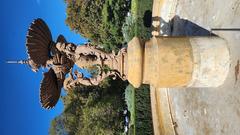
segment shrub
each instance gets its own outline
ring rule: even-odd
[[[135,89],[130,83],[125,90],[125,101],[127,105],[128,110],[130,113],[130,120],[129,127],[130,127],[128,132],[129,132],[130,135],[134,135],[135,133]]]
[[[128,85],[128,86],[125,90],[125,99],[128,109],[129,110],[131,114],[130,121],[130,125],[129,134],[132,135],[152,135],[153,133],[153,127],[151,109],[150,90],[149,86],[147,85],[143,85],[139,88],[135,89],[132,85]]]
[[[151,108],[150,91],[149,85],[142,85],[141,87],[135,90],[135,101],[136,111],[135,109],[136,115],[136,120],[135,124],[136,132],[137,135],[152,135],[153,133],[153,128],[152,117]]]
[[[136,23],[135,23],[136,21],[133,16],[129,13],[129,17],[128,15],[125,19],[125,23],[123,25],[122,30],[124,41],[125,42],[129,42],[135,35],[135,27]]]

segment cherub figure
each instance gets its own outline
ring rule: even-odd
[[[72,70],[71,68],[69,75],[69,77],[65,79],[64,84],[64,89],[66,90],[70,90],[77,86],[81,84],[84,85],[88,86],[95,85],[99,85],[101,81],[102,82],[105,78],[112,76],[111,77],[115,78],[116,76],[116,72],[112,71],[106,71],[108,72],[101,71],[96,77],[88,78],[84,77],[83,74],[84,73],[81,73],[76,70],[75,70],[73,75]]]

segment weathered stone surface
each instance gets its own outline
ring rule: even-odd
[[[190,38],[191,45],[193,50],[193,54],[194,62],[192,77],[191,81],[188,85],[188,87],[217,87],[223,84],[226,79],[230,66],[230,56],[229,51],[226,40],[222,39],[223,38],[216,37],[202,38],[198,37],[196,38]]]
[[[150,84],[156,87],[161,88],[170,87],[168,88],[181,87],[217,87],[223,84],[229,71],[230,61],[230,57],[229,52],[226,41],[218,37],[154,37],[142,44],[146,44],[141,46],[138,38],[134,38],[128,45],[128,65],[130,65],[128,68],[128,79],[130,83],[134,84],[134,86],[140,86],[141,83]],[[220,75],[217,73],[221,72]]]
[[[239,128],[240,122],[240,111],[239,107],[240,105],[239,99],[240,93],[239,68],[239,63],[240,55],[239,51],[240,35],[239,31],[214,31],[214,33],[224,39],[227,43],[227,47],[229,51],[230,61],[229,71],[222,85],[215,88],[163,88],[158,90],[163,92],[154,95],[161,97],[165,95],[161,93],[168,93],[166,100],[162,98],[160,102],[168,102],[169,110],[168,109],[169,114],[162,116],[171,119],[172,123],[169,129],[172,129],[173,134],[182,135],[232,135],[239,134],[240,130]],[[166,9],[175,9],[173,10],[169,10],[163,14],[163,12],[158,12],[160,9],[155,10],[167,23],[173,16],[177,15],[181,18],[193,22],[202,27],[209,30],[212,28],[240,28],[240,20],[238,16],[240,15],[240,4],[239,0],[218,1],[216,0],[164,0],[153,0],[156,2],[162,2]],[[175,36],[182,32],[174,26],[184,26],[179,24],[179,19],[173,23],[177,24],[173,26]],[[222,76],[226,73],[218,72],[217,77]],[[155,130],[155,135],[160,135],[159,131]],[[163,111],[165,110],[160,107],[159,111]],[[189,27],[184,27],[182,29],[186,29]],[[155,8],[159,8],[156,5]],[[155,117],[153,120],[157,120]],[[175,128],[171,128],[173,125]],[[223,65],[223,67],[227,65]],[[211,84],[210,80],[209,84]]]
[[[148,44],[147,42],[145,46],[144,59],[144,82],[149,82],[147,83],[157,87],[181,87],[186,86],[191,79],[193,68],[193,66],[192,49],[188,38],[154,38],[154,36]]]
[[[127,47],[128,52],[127,61],[127,67],[128,65],[127,77],[128,81],[135,87],[137,88],[142,84],[143,72],[143,44],[141,40],[139,38],[135,37],[128,43],[128,49]]]

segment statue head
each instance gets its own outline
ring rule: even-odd
[[[59,51],[64,52],[64,51],[66,48],[66,44],[64,43],[58,42],[56,45],[56,47]]]
[[[59,42],[56,44],[56,48],[61,52],[64,52],[69,53],[74,52],[76,48],[76,46],[70,43],[65,43]]]

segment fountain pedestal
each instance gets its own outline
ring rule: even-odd
[[[138,87],[142,84],[150,84],[155,87],[163,88],[178,87],[217,87],[221,85],[224,81],[228,73],[230,65],[230,60],[229,51],[227,47],[227,43],[223,39],[216,37],[164,37],[152,38],[148,41],[141,41],[139,38],[135,37],[128,43],[127,64],[128,68],[127,73],[127,79],[134,87]]]

